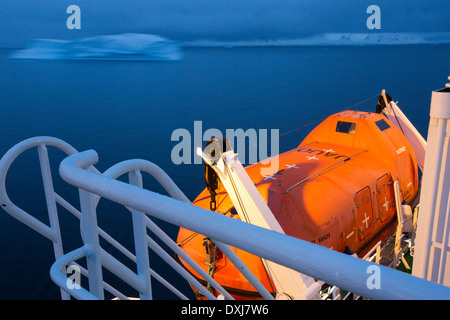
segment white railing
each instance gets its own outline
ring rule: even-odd
[[[188,298],[148,266],[147,246],[155,252],[174,269],[209,299],[216,299],[213,295],[167,253],[152,239],[146,235],[146,228],[151,231],[160,239],[175,253],[186,262],[226,299],[233,299],[213,278],[192,260],[170,237],[145,215],[131,209],[135,231],[134,235],[137,252],[141,252],[142,257],[138,259],[122,245],[103,230],[92,225],[97,223],[95,217],[84,214],[84,220],[80,211],[54,191],[48,155],[47,146],[52,146],[58,148],[69,155],[77,152],[73,147],[61,140],[50,137],[35,137],[24,141],[11,148],[0,161],[0,200],[6,212],[53,242],[56,261],[56,266],[70,258],[70,262],[63,265],[76,265],[82,274],[89,278],[88,271],[73,261],[89,256],[88,246],[79,249],[63,257],[63,248],[58,219],[57,203],[82,221],[81,232],[86,243],[91,243],[92,235],[97,233],[100,237],[104,239],[131,261],[137,263],[140,274],[136,276],[109,254],[100,249],[99,252],[106,267],[138,291],[145,287],[145,294],[140,294],[140,298],[147,299],[151,298],[151,277],[157,280],[181,299]],[[15,159],[27,150],[37,146],[39,156],[50,223],[50,227],[40,221],[11,202],[6,191],[5,181],[9,168]],[[164,171],[154,164],[145,160],[128,160],[117,164],[105,171],[103,175],[112,179],[116,179],[123,175],[128,173],[130,183],[142,187],[142,177],[140,172],[146,172],[155,178],[171,196],[180,201],[191,203],[188,199]],[[273,297],[227,245],[217,244],[218,246],[262,295],[265,299],[273,299]],[[99,297],[103,296],[102,287],[120,300],[128,298],[107,283],[96,280],[98,274],[90,261],[90,285]],[[81,206],[86,211],[87,206],[95,211],[100,199],[97,195],[87,194],[80,189]],[[82,290],[70,290],[71,295],[77,298],[91,299],[95,296]],[[66,280],[65,290],[61,290],[62,298],[69,299],[68,288]],[[95,173],[101,173],[91,165],[88,169]],[[148,286],[142,278],[148,280]],[[87,221],[93,219],[92,223]]]
[[[29,227],[48,239],[52,241],[54,250],[55,259],[60,258],[63,254],[63,248],[56,203],[60,200],[65,201],[54,191],[47,146],[52,146],[61,150],[68,155],[77,153],[77,150],[62,140],[51,137],[35,137],[23,141],[17,144],[6,153],[0,161],[0,202],[3,209],[16,219]],[[37,146],[39,158],[49,219],[50,227],[17,206],[10,200],[6,191],[6,178],[9,168],[16,158],[27,150]],[[65,291],[61,290],[62,299],[68,299],[69,295]]]
[[[48,227],[11,203],[6,193],[5,184],[6,173],[13,160],[22,152],[31,147],[37,147],[43,155],[46,145],[56,146],[69,154],[60,164],[60,175],[68,183],[79,188],[81,211],[77,210],[54,192],[51,187],[51,176],[44,161],[43,175],[47,175],[50,179],[44,181],[47,203],[50,209],[56,201],[81,219],[80,230],[84,245],[80,248],[63,255],[61,250],[55,253],[56,261],[51,269],[51,277],[57,285],[77,299],[104,299],[104,289],[121,299],[127,298],[103,281],[102,269],[106,268],[137,291],[141,299],[152,299],[151,287],[153,278],[160,281],[182,299],[187,298],[151,269],[148,254],[148,247],[157,253],[209,299],[216,298],[156,244],[147,234],[147,228],[161,239],[185,261],[191,260],[150,218],[154,217],[209,237],[230,260],[239,267],[264,298],[273,299],[272,295],[263,287],[227,245],[235,247],[308,275],[329,284],[368,298],[377,299],[450,299],[450,288],[334,251],[321,246],[265,229],[194,206],[189,201],[168,176],[158,167],[145,160],[132,160],[119,163],[102,174],[92,166],[98,162],[97,153],[92,150],[79,153],[60,140],[46,137],[30,139],[12,148],[0,161],[0,175],[1,183],[0,198],[3,208],[18,219],[59,245],[60,241],[55,223]],[[97,226],[96,208],[100,197],[122,204],[132,213],[136,256],[132,254]],[[66,267],[83,258],[87,263],[87,270],[81,269],[89,280],[89,288],[69,289]],[[111,243],[136,264],[137,273],[132,271],[99,246],[100,236]],[[142,188],[141,171],[150,173],[162,184],[172,198]],[[191,266],[226,299],[232,299],[229,294],[198,266]],[[371,289],[367,284],[374,268],[379,271],[380,287]],[[130,183],[115,180],[126,172],[129,176]],[[48,209],[54,214],[57,222],[57,211]]]

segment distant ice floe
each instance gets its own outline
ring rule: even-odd
[[[96,36],[70,41],[46,39],[38,39],[30,40],[26,49],[15,51],[10,58],[23,59],[69,60],[175,60],[183,59],[183,55],[180,43],[157,35],[128,33],[126,34]]]
[[[228,48],[235,47],[264,47],[312,46],[362,46],[385,45],[406,45],[429,44],[435,44],[450,43],[450,33],[441,33],[326,33],[298,39],[257,40],[245,41],[226,41],[200,40],[183,43],[184,47],[224,47]]]

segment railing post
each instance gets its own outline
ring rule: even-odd
[[[45,145],[42,144],[38,146],[38,152],[45,196],[50,226],[54,233],[56,238],[53,242],[53,246],[54,250],[55,260],[58,259],[64,255],[62,243],[62,239],[60,229],[57,209],[54,190],[49,160],[48,151]],[[68,293],[61,289],[61,298],[64,300],[70,300],[70,296]]]
[[[96,212],[96,199],[95,195],[82,189],[79,189],[81,211],[80,228],[81,236],[90,253],[86,256],[89,284],[89,289],[91,293],[100,299],[104,300],[101,254],[100,248]]]
[[[140,299],[152,300],[151,278],[150,271],[149,255],[147,243],[146,215],[144,213],[134,209],[131,209],[133,226],[133,231],[135,246],[135,251],[138,276],[144,280],[145,284],[145,291],[140,293]],[[138,171],[131,171],[128,175],[130,184],[143,188],[142,174]]]

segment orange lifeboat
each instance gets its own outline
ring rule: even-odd
[[[379,241],[384,241],[395,232],[397,220],[394,191],[394,181],[399,182],[403,202],[410,204],[414,201],[419,189],[417,162],[414,152],[405,136],[383,114],[354,111],[345,111],[329,117],[313,130],[298,147],[278,156],[279,171],[270,176],[262,176],[260,168],[265,164],[257,163],[246,167],[245,170],[286,234],[342,252],[350,252],[362,257]],[[181,228],[177,239],[181,248],[237,299],[258,299],[259,295],[250,283],[205,236]],[[275,294],[274,284],[266,271],[260,258],[243,251],[233,248],[241,259],[269,291]],[[232,202],[223,186],[219,185],[216,197],[217,205],[216,212],[239,219]],[[192,204],[209,210],[211,197],[209,192],[206,188]],[[182,265],[201,281],[200,276],[180,258]],[[197,291],[198,299],[203,298]]]

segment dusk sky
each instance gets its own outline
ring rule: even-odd
[[[109,0],[0,0],[0,47],[25,47],[27,39],[39,38],[72,39],[95,35],[127,33],[129,32],[158,34],[176,40],[196,40],[201,39],[224,40],[254,40],[293,39],[325,32],[450,32],[450,0],[340,0],[209,0],[133,0],[129,1]],[[69,30],[66,25],[66,21],[70,14],[66,13],[67,7],[72,4],[81,7],[81,30]],[[381,10],[381,30],[368,30],[366,22],[369,15],[366,11],[369,5],[378,5]]]

